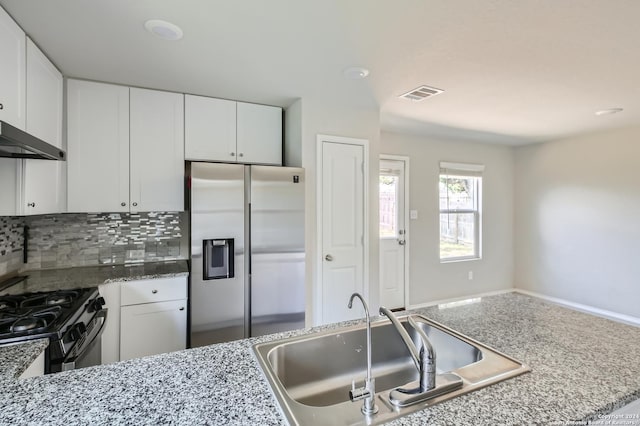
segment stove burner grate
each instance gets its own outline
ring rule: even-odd
[[[78,291],[57,291],[52,293],[38,294],[30,297],[24,300],[20,303],[20,307],[27,308],[31,307],[52,306],[64,306],[69,305],[78,298]]]
[[[17,310],[7,313],[0,314],[0,336],[5,333],[12,334],[22,334],[32,332],[39,332],[44,331],[62,314],[62,309],[59,305],[42,309]]]

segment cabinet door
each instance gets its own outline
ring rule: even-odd
[[[26,89],[25,74],[25,61],[26,39],[25,33],[21,29],[5,11],[0,6],[0,56],[2,60],[0,68],[0,120],[5,121],[18,128],[25,130],[25,93]]]
[[[186,160],[236,162],[236,102],[226,100],[189,95],[185,95],[185,156]]]
[[[0,68],[0,120],[6,121],[12,125],[21,129],[25,129],[25,39],[25,34],[7,13],[0,6],[0,55],[1,59]],[[0,216],[13,216],[17,214],[17,206],[16,202],[17,196],[16,190],[18,183],[18,164],[20,160],[4,158],[0,158]]]
[[[68,212],[129,212],[129,87],[75,80],[69,80],[67,86],[68,117],[67,140]]]
[[[177,301],[160,302],[137,305],[125,306],[121,307],[120,350],[120,359],[124,360],[185,349],[186,345],[186,300],[175,300]]]
[[[184,94],[130,88],[130,195],[131,211],[180,211],[184,209]]]
[[[27,38],[27,103],[26,130],[31,134],[57,147],[62,147],[62,113],[63,79],[61,74],[31,40]],[[21,213],[26,215],[37,214],[58,213],[62,211],[61,205],[62,166],[66,163],[59,161],[23,160],[21,199]]]
[[[246,103],[237,103],[237,139],[238,161],[244,163],[250,163],[282,165],[282,108]]]

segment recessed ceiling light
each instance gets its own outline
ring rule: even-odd
[[[183,36],[183,31],[176,25],[166,21],[153,19],[145,22],[144,26],[147,31],[163,39],[173,41],[181,39]]]
[[[600,110],[595,112],[595,115],[598,116],[609,115],[618,113],[623,111],[623,108],[609,108],[611,109],[606,109]]]
[[[348,79],[359,80],[357,79],[362,79],[366,78],[369,74],[369,70],[365,68],[361,67],[352,67],[345,69],[343,72],[343,76]]]

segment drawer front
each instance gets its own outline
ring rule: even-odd
[[[186,299],[187,297],[187,284],[186,277],[175,277],[173,278],[163,278],[123,282],[121,290],[121,305],[123,306],[164,301]]]

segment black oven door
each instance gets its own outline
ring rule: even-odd
[[[87,333],[83,338],[79,339],[77,343],[62,362],[60,371],[66,371],[101,364],[101,337],[107,317],[107,309],[103,309],[98,311],[86,328]]]

